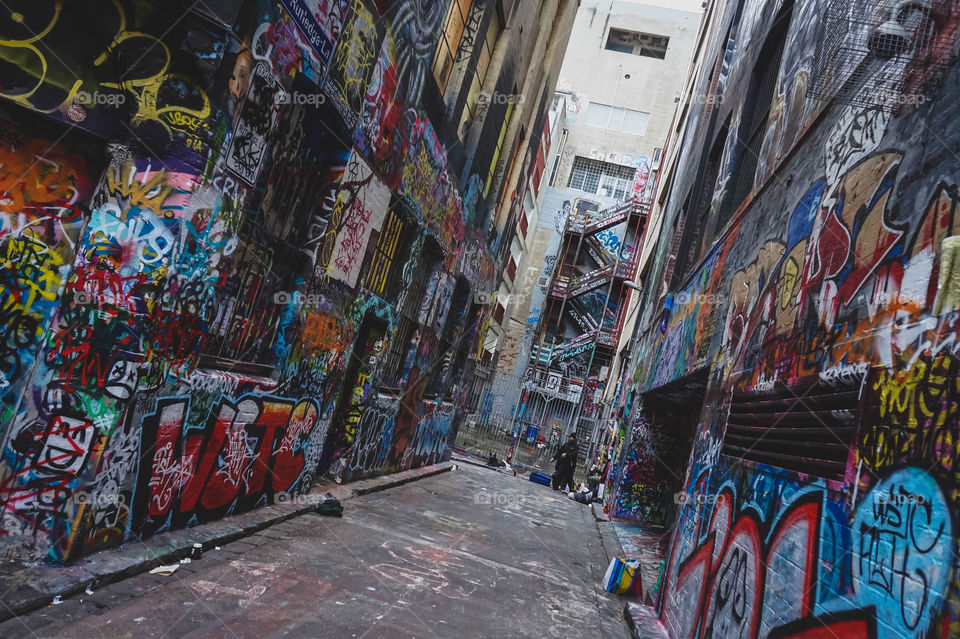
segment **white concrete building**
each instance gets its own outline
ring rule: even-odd
[[[542,214],[551,220],[537,225],[536,233],[553,239],[543,239],[537,244],[550,246],[554,253],[546,255],[539,280],[556,277],[555,267],[571,249],[564,246],[562,226],[552,221],[560,211],[549,210],[570,201],[572,210],[601,210],[632,197],[649,204],[662,160],[662,154],[681,96],[700,28],[699,3],[679,2],[681,9],[664,6],[667,2],[631,2],[623,0],[585,0],[580,4],[557,86],[566,108],[564,129],[555,133],[556,159],[545,175],[546,185]],[[561,426],[562,432],[579,431],[583,446],[603,417],[602,403],[611,399],[614,391],[606,382],[617,377],[617,354],[625,347],[638,313],[632,305],[639,296],[628,287],[616,283],[593,291],[593,309],[602,305],[604,318],[612,314],[613,349],[596,348],[579,366],[570,363],[563,372],[585,389],[580,404],[587,406],[586,413],[559,405],[556,409],[537,411],[537,397],[530,397],[524,414],[515,416],[518,423],[537,422],[541,428]],[[562,341],[581,339],[584,322],[572,312],[573,303],[561,303],[559,312],[550,306],[550,296],[545,296],[543,309],[536,309],[539,320],[533,351],[544,333]],[[643,232],[642,224],[628,221],[593,236],[610,253],[603,259],[634,263]],[[532,388],[547,371],[527,371],[525,382]],[[586,257],[581,271],[604,266]],[[531,367],[547,366],[542,360],[529,359]],[[597,318],[602,339],[606,319]]]

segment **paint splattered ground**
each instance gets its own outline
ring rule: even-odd
[[[348,637],[629,637],[621,617],[622,602],[598,588],[607,563],[590,509],[526,480],[463,465],[460,470],[348,501],[344,519],[305,515],[204,554],[202,561],[182,565],[172,576],[141,575],[0,625],[1,637]]]

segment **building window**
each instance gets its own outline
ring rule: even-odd
[[[555,185],[562,157],[562,153],[558,153],[555,157],[553,166],[551,172],[549,183],[551,187]],[[566,136],[566,130],[563,135]],[[561,145],[561,150],[563,148]]]
[[[453,0],[450,6],[444,28],[439,39],[433,65],[433,72],[442,92],[444,91],[453,69],[455,58],[458,52],[473,0]]]
[[[400,262],[396,258],[402,253],[400,249],[403,242],[404,230],[404,224],[395,211],[391,209],[384,224],[373,253],[369,270],[365,282],[365,288],[378,296],[383,297],[388,283],[393,279],[390,275],[395,274],[396,269],[395,265]]]
[[[662,152],[662,148],[658,147],[656,148],[655,148],[652,161],[654,164],[658,163],[661,157]]]
[[[611,28],[608,37],[605,48],[609,50],[636,55],[661,59],[665,58],[669,42],[669,37],[619,29]]]
[[[636,171],[631,167],[613,164],[578,156],[574,160],[573,168],[569,182],[568,187],[605,196],[618,200],[624,199],[631,191]]]
[[[472,77],[469,91],[458,131],[461,140],[465,139],[476,110],[479,97],[492,57],[492,52],[501,30],[499,18],[495,13],[490,22],[477,63],[476,69]]]
[[[493,158],[490,164],[487,178],[485,183],[484,194],[485,199],[488,195],[492,185],[497,165],[501,155],[508,125],[514,109],[514,103],[511,101],[508,105],[501,127]]]
[[[393,342],[388,353],[383,375],[383,386],[391,388],[401,387],[406,364],[411,348],[416,349],[418,345],[412,341],[416,338],[417,325],[414,321],[402,315],[399,319]]]
[[[657,180],[658,173],[658,169],[653,169],[650,173],[649,177],[646,184],[644,193],[643,198],[646,202],[652,200],[654,190]]]
[[[649,118],[649,113],[597,103],[590,103],[587,113],[586,125],[637,135],[645,135]]]
[[[206,338],[203,343],[203,366],[244,370],[256,374],[268,374],[274,363],[279,329],[286,309],[297,289],[296,280],[307,268],[301,253],[297,247],[278,238],[262,224],[248,220],[241,230],[237,248],[231,256],[222,260],[218,266],[220,276],[214,287],[216,298],[214,315],[205,330]]]
[[[732,197],[726,205],[733,208],[729,212],[724,211],[725,216],[731,215],[746,199],[753,191],[759,156],[776,86],[785,43],[792,14],[792,1],[783,7],[768,34],[754,68],[749,93],[746,98],[739,128],[737,133],[739,150],[736,170],[732,174],[737,183]]]

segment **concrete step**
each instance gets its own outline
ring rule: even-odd
[[[639,603],[629,602],[624,607],[624,617],[634,637],[638,639],[669,639],[669,635],[660,621],[656,612],[652,607]]]

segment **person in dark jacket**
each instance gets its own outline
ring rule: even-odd
[[[575,469],[578,450],[575,434],[571,434],[565,444],[560,448],[554,458],[556,461],[556,470],[554,488],[559,490],[572,491],[574,484],[573,474]]]
[[[551,459],[551,461],[555,462],[555,470],[551,477],[553,490],[560,490],[560,481],[564,471],[564,463],[562,455],[563,450],[563,446],[559,446]]]

